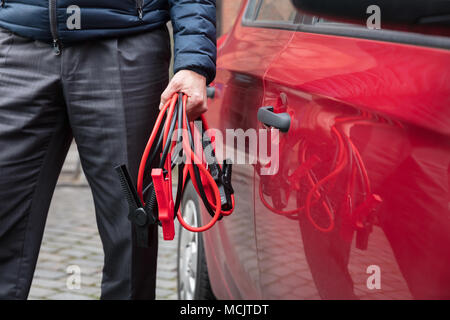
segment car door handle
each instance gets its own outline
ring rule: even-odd
[[[206,90],[207,96],[207,98],[212,99],[216,98],[215,97],[215,89],[216,91],[215,87],[209,86],[208,86]]]
[[[289,131],[291,123],[291,116],[287,113],[274,113],[274,107],[270,106],[265,107],[261,107],[258,111],[258,120],[267,126],[276,128],[285,133]]]

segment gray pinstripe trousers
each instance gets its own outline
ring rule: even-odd
[[[55,55],[50,45],[15,35],[5,30],[0,30],[0,299],[26,299],[29,291],[39,251],[48,210],[57,179],[72,139],[77,143],[83,168],[93,193],[98,226],[105,254],[102,284],[102,299],[154,299],[156,277],[157,235],[156,229],[151,230],[152,246],[148,249],[136,248],[133,244],[132,228],[127,218],[128,208],[113,167],[127,163],[135,181],[141,155],[157,115],[160,94],[167,84],[170,55],[170,43],[167,29],[163,28],[151,32],[121,38],[92,41],[65,48],[60,56]]]

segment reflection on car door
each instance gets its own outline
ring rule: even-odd
[[[262,105],[273,105],[276,112],[288,112],[292,119],[290,131],[280,137],[280,169],[274,177],[255,174],[255,214],[260,282],[263,298],[306,299],[371,299],[450,298],[450,292],[450,221],[448,217],[450,154],[450,68],[450,53],[443,50],[359,39],[300,32],[296,32],[291,42],[272,63],[264,79],[265,93]]]

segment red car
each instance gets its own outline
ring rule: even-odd
[[[236,197],[235,212],[218,223],[212,230],[200,235],[179,229],[179,296],[186,299],[450,299],[450,38],[431,32],[423,33],[389,30],[373,30],[361,25],[338,22],[297,11],[289,0],[245,0],[233,30],[220,40],[217,76],[213,85],[214,97],[209,100],[208,124],[224,132],[228,129],[270,129],[258,120],[258,111],[263,107],[266,116],[275,123],[281,117],[290,116],[290,127],[280,134],[280,164],[276,175],[260,175],[261,163],[233,166],[233,185]],[[192,186],[188,186],[182,204],[183,214],[191,224],[205,224],[211,216],[201,207]]]

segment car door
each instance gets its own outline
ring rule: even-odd
[[[270,176],[255,175],[255,216],[260,284],[263,298],[272,299],[422,299],[450,297],[450,253],[449,186],[450,156],[450,58],[447,39],[404,32],[368,30],[363,27],[345,25],[303,15],[299,29],[288,44],[271,64],[264,78],[265,91],[262,106],[272,105],[276,113],[288,113],[291,118],[290,131],[280,135],[280,165],[277,174]]]
[[[207,118],[210,128],[219,129],[225,139],[226,149],[233,152],[233,187],[236,195],[235,212],[221,221],[211,230],[204,234],[206,255],[212,288],[217,297],[223,299],[257,299],[261,298],[258,262],[257,258],[254,213],[254,164],[249,161],[238,162],[238,157],[249,159],[249,146],[255,142],[249,139],[250,130],[258,127],[257,112],[263,100],[264,90],[262,79],[270,63],[288,42],[293,34],[276,29],[247,27],[244,22],[248,19],[252,19],[261,1],[244,1],[238,21],[219,48],[216,79],[211,85],[214,90],[214,98],[209,99]],[[243,145],[237,146],[238,139],[233,137],[240,134],[248,141]],[[203,211],[203,220],[210,219],[207,213]],[[232,130],[231,135],[232,139],[227,137],[227,130]]]

